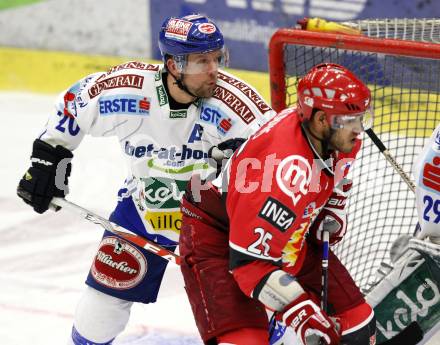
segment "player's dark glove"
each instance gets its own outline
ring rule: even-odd
[[[208,153],[209,158],[212,158],[219,162],[230,157],[246,140],[245,138],[232,138],[220,143],[216,146],[211,147]]]
[[[17,193],[20,198],[33,207],[36,212],[41,213],[46,212],[53,197],[64,197],[68,192],[67,185],[71,170],[71,159],[74,157],[71,151],[59,145],[54,147],[37,138],[34,142],[31,160],[32,165],[25,174],[20,181],[17,189]]]
[[[216,177],[220,174],[222,167],[225,161],[232,156],[232,154],[247,140],[243,138],[232,138],[220,143],[216,146],[211,147],[208,152],[208,157],[211,161],[212,166],[216,167]]]
[[[230,150],[233,152],[234,152],[247,140],[244,138],[232,138],[218,144],[217,146],[220,150],[224,151],[226,150]]]

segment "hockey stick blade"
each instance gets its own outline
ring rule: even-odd
[[[95,224],[99,225],[106,230],[121,237],[122,238],[143,248],[148,251],[157,255],[164,259],[179,265],[181,260],[180,256],[149,240],[141,236],[136,234],[129,230],[117,225],[102,217],[88,210],[65,199],[54,197],[51,202],[52,207],[58,206],[78,214],[83,218]]]
[[[419,325],[416,321],[412,322],[398,334],[392,338],[383,342],[377,345],[417,345],[423,338],[423,331]]]

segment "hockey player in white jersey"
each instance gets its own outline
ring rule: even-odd
[[[413,166],[413,174],[415,181],[416,204],[418,217],[418,225],[414,236],[404,235],[398,238],[393,244],[390,251],[392,265],[383,263],[378,271],[381,280],[371,290],[368,294],[367,299],[374,308],[377,320],[378,338],[379,344],[386,340],[391,344],[437,344],[440,340],[440,204],[440,124],[426,142],[423,149],[416,159]]]
[[[168,19],[164,23],[159,34],[159,45],[165,66],[134,62],[130,62],[113,67],[107,72],[96,73],[83,78],[61,95],[44,129],[33,145],[30,168],[19,182],[18,194],[39,213],[46,212],[53,197],[64,197],[67,193],[67,184],[71,167],[72,151],[78,147],[86,134],[97,136],[117,136],[127,161],[130,173],[118,194],[118,203],[110,218],[113,222],[173,250],[178,240],[181,218],[179,207],[181,197],[192,174],[204,174],[209,170],[208,157],[211,148],[234,149],[273,115],[273,111],[253,88],[237,78],[221,70],[227,59],[223,36],[218,27],[208,18],[199,14]],[[87,287],[76,310],[71,343],[78,345],[89,344],[111,344],[114,338],[125,329],[133,302],[155,303],[167,262],[151,253],[110,233],[105,232],[86,281]]]
[[[430,241],[440,245],[440,124],[434,131],[416,160],[413,167],[413,174],[416,180],[416,201],[420,230],[417,236],[421,239],[428,237]]]

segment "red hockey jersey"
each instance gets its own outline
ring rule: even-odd
[[[228,190],[226,205],[230,223],[230,267],[242,290],[249,296],[262,278],[272,271],[280,268],[294,275],[301,267],[303,254],[301,250],[305,244],[305,236],[311,223],[328,200],[334,188],[346,175],[361,145],[361,141],[357,139],[354,149],[348,154],[334,152],[326,162],[319,157],[306,136],[299,119],[294,109],[285,109],[257,132],[235,153],[228,168]]]

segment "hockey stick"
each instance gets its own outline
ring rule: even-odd
[[[378,345],[415,345],[423,339],[423,331],[418,323],[416,321],[412,322],[404,329],[398,334],[392,338],[387,340]],[[365,131],[370,138],[389,163],[390,163],[395,170],[401,177],[408,186],[411,191],[415,194],[415,185],[409,177],[391,155],[388,150],[378,136],[374,132],[371,127]]]
[[[99,225],[106,230],[121,237],[122,238],[139,246],[152,253],[156,254],[164,259],[174,263],[180,266],[180,256],[147,239],[134,233],[129,230],[117,225],[102,217],[63,198],[54,197],[51,202],[51,205],[60,207],[76,213],[85,219]]]
[[[321,309],[327,314],[327,307],[328,285],[328,269],[329,247],[329,231],[323,230],[322,236],[323,242],[323,248],[321,265],[322,275],[322,279],[321,302]],[[324,345],[326,342],[321,338],[318,344]]]
[[[371,127],[370,129],[365,130],[365,131],[370,138],[377,147],[381,153],[385,156],[386,159],[392,166],[401,177],[411,190],[411,191],[415,193],[415,186],[414,184],[409,177],[391,155],[388,150],[380,139],[374,132]]]
[[[391,155],[383,143],[380,139],[374,132],[370,127],[369,129],[365,130],[365,131],[373,142],[378,148],[383,155],[384,155],[387,160],[399,174],[410,189],[414,194],[415,192],[415,188],[416,188],[414,184],[409,177]],[[419,234],[416,234],[417,238],[419,238]]]
[[[323,242],[322,265],[322,288],[321,303],[321,307],[324,312],[327,312],[327,305],[328,283],[328,272],[329,244],[329,231],[324,230],[323,233]]]

